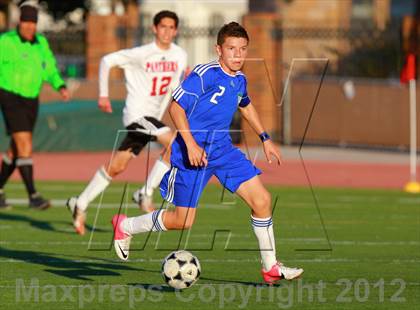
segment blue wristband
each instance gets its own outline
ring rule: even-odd
[[[271,139],[267,132],[263,131],[265,132],[263,132],[259,135],[259,139],[260,138],[262,142],[264,142]]]

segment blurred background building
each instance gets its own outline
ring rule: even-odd
[[[215,36],[220,25],[231,20],[242,21],[247,14],[269,13],[275,16],[272,33],[280,43],[279,60],[286,69],[292,58],[303,57],[328,57],[334,75],[390,78],[398,76],[404,58],[401,43],[401,27],[404,16],[419,16],[419,0],[253,0],[203,0],[80,0],[68,1],[40,0],[41,12],[38,27],[40,31],[47,35],[56,53],[60,55],[60,63],[65,63],[63,69],[74,61],[79,70],[69,69],[68,75],[75,74],[79,77],[95,77],[94,69],[90,75],[88,68],[91,61],[95,62],[89,52],[90,48],[99,49],[89,41],[89,30],[96,37],[104,37],[105,33],[97,32],[98,28],[113,33],[113,37],[107,38],[108,49],[130,47],[152,41],[151,23],[153,15],[161,9],[169,9],[177,12],[181,20],[180,32],[177,42],[188,51],[191,66],[214,59],[214,44]],[[23,1],[0,0],[0,29],[4,30],[14,27],[18,20],[18,4]],[[302,66],[299,71],[304,69],[309,73],[312,66]],[[96,18],[94,23],[88,24],[91,17]],[[381,55],[380,59],[374,57],[375,53]],[[311,70],[318,70],[317,64]],[[95,26],[100,20],[105,21]],[[105,47],[103,53],[108,52]]]
[[[188,51],[190,68],[199,63],[207,62],[215,58],[214,47],[217,32],[222,24],[234,20],[245,24],[251,36],[250,59],[244,69],[248,76],[250,92],[267,128],[277,140],[290,144],[300,144],[325,66],[328,58],[328,66],[311,125],[307,132],[306,143],[349,146],[363,146],[399,149],[406,149],[408,145],[408,90],[398,82],[407,53],[411,51],[419,56],[420,0],[185,0],[82,0],[66,1],[40,0],[41,12],[38,29],[47,36],[65,76],[77,79],[77,89],[74,93],[75,98],[95,101],[97,94],[97,79],[99,60],[105,54],[123,48],[128,48],[149,42],[153,39],[151,28],[153,14],[163,9],[174,10],[180,17],[180,28],[177,43]],[[4,31],[14,27],[18,20],[18,5],[20,1],[0,0],[0,29]],[[114,99],[124,100],[125,93],[122,72],[113,69],[111,91]],[[45,102],[58,99],[46,86],[41,98]],[[248,130],[247,125],[236,122],[234,128]],[[286,83],[289,76],[291,81]]]

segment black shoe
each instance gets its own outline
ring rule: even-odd
[[[11,205],[8,204],[6,200],[6,197],[4,193],[0,193],[0,210],[6,210],[11,209]]]
[[[40,194],[36,193],[30,196],[29,204],[29,207],[35,209],[39,210],[43,210],[48,209],[51,205],[50,206],[50,201],[43,198]]]

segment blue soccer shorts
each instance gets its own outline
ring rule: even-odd
[[[262,173],[261,171],[253,165],[251,161],[247,159],[244,153],[230,143],[215,146],[213,145],[209,151],[206,149],[208,164],[206,167],[195,168],[189,164],[186,148],[181,146],[175,141],[172,145],[172,152],[171,161],[172,169],[165,174],[160,185],[161,195],[167,201],[172,203],[176,206],[183,207],[196,207],[202,192],[211,177],[215,175],[223,186],[231,192],[236,192],[240,185],[244,182]]]

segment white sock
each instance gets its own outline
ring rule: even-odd
[[[92,202],[99,194],[103,192],[110,183],[112,179],[107,173],[103,165],[95,174],[87,186],[82,193],[78,196],[77,203],[78,208],[84,211],[86,210],[90,202]]]
[[[122,227],[124,232],[130,234],[130,235],[137,234],[145,232],[154,231],[165,231],[167,230],[163,223],[162,215],[164,211],[162,210],[154,210],[156,211],[139,216],[135,217],[127,218],[121,222]]]
[[[155,162],[155,163],[146,181],[145,185],[141,188],[140,192],[144,195],[148,196],[152,196],[155,188],[158,187],[163,177],[170,169],[170,165],[161,159],[160,159]]]
[[[255,234],[258,240],[262,260],[263,268],[268,272],[271,268],[277,261],[276,257],[275,242],[273,230],[272,217],[266,218],[258,218],[251,216],[251,223]]]

